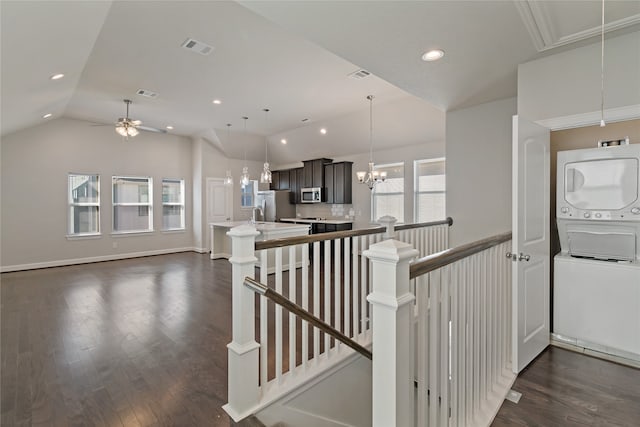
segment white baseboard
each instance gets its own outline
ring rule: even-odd
[[[101,256],[81,258],[59,260],[35,263],[1,266],[0,272],[11,272],[63,266],[74,265],[98,262],[118,260],[132,258],[183,252],[200,252],[201,248],[189,247],[173,248],[147,251],[128,253],[114,254]]]

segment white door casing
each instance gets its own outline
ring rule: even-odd
[[[550,241],[549,206],[550,152],[549,129],[528,121],[518,116],[513,116],[513,176],[515,181],[513,187],[512,226],[513,231],[512,258],[513,263],[512,304],[513,310],[512,369],[517,374],[548,346],[550,338],[550,278]]]
[[[206,229],[208,229],[208,224],[214,222],[221,222],[229,220],[232,218],[233,207],[232,200],[233,186],[225,185],[223,178],[207,178],[206,183],[206,217],[207,225]],[[210,247],[210,242],[206,241],[206,247]],[[208,236],[209,233],[204,233]]]

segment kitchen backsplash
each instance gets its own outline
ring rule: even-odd
[[[351,215],[352,220],[354,214],[352,204],[333,204],[319,203],[317,204],[302,204],[296,205],[296,214],[300,217],[312,217],[342,219],[346,219],[346,216]]]

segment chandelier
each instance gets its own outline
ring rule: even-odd
[[[370,153],[368,167],[368,171],[361,171],[355,172],[359,183],[367,185],[370,190],[379,182],[384,182],[387,176],[386,170],[381,172],[376,170],[373,160],[373,103],[374,95],[368,95],[367,98],[369,100],[370,108],[370,125],[369,129],[370,149]]]

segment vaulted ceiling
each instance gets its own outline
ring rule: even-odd
[[[369,113],[367,95],[374,93],[375,149],[444,140],[444,113],[452,109],[516,95],[516,65],[582,43],[596,42],[600,29],[600,1],[411,1],[338,1],[284,2],[162,1],[73,2],[55,1],[2,1],[2,135],[41,123],[45,113],[110,125],[125,114],[124,98],[133,99],[129,116],[155,128],[173,127],[172,133],[205,137],[230,157],[240,158],[246,147],[250,158],[263,159],[265,136],[273,158],[283,163],[319,156],[340,156],[368,151]],[[606,30],[615,32],[637,30],[640,22],[640,2],[606,1]],[[201,55],[180,47],[189,37],[214,47],[210,55]],[[439,62],[425,63],[419,58],[429,48],[443,48],[447,55]],[[360,80],[348,76],[361,68],[373,74]],[[141,88],[158,94],[153,99],[136,94]],[[64,72],[65,78],[51,82],[50,75]],[[325,136],[318,132],[322,126],[328,130]],[[245,133],[242,116],[248,116]]]

